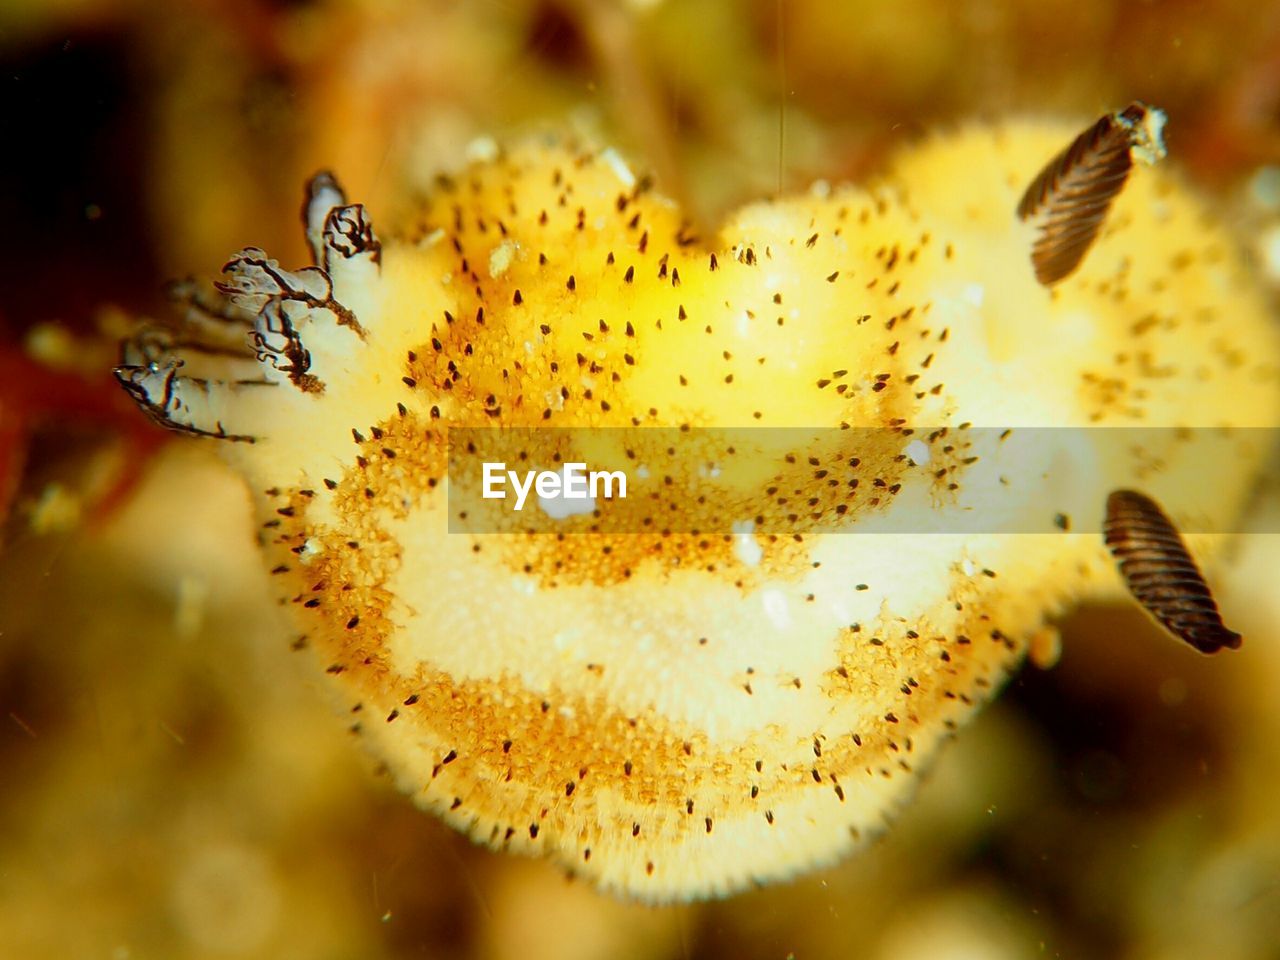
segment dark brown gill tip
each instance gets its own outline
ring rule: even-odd
[[[1104,530],[1105,542],[1118,564],[1129,591],[1147,611],[1170,632],[1203,653],[1212,654],[1224,648],[1237,649],[1242,643],[1241,636],[1225,627],[1211,592],[1176,528],[1153,499],[1134,490],[1115,490],[1108,497]]]
[[[1032,248],[1031,259],[1038,282],[1049,287],[1067,278],[1078,268],[1100,231],[1112,203],[1128,179],[1134,156],[1151,163],[1165,155],[1162,133],[1165,119],[1164,112],[1136,101],[1120,111],[1103,116],[1083,132],[1045,166],[1027,188],[1016,209],[1020,220],[1038,219],[1041,231]]]

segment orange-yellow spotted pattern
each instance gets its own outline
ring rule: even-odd
[[[1262,301],[1224,232],[1172,172],[1137,170],[1079,273],[1051,291],[1036,283],[1027,254],[1035,233],[1014,216],[1025,183],[1073,136],[1070,125],[1020,123],[941,136],[901,155],[877,186],[815,191],[742,209],[713,236],[696,236],[679,210],[612,154],[530,142],[441,183],[407,225],[384,234],[327,179],[313,185],[307,225],[316,268],[288,272],[254,250],[232,259],[221,297],[187,294],[182,336],[152,332],[135,343],[134,393],[173,426],[215,437],[256,495],[263,546],[280,598],[297,610],[297,644],[314,650],[360,730],[414,800],[493,848],[548,856],[605,889],[653,901],[722,895],[831,862],[886,826],[938,745],[1001,685],[1047,620],[1073,601],[1122,591],[1097,532],[1108,490],[1137,483],[1178,514],[1225,524],[1241,508],[1264,452],[1249,434],[1194,435],[1142,452],[1084,438],[1078,460],[1015,459],[973,428],[1052,426],[1272,426],[1280,403],[1276,338]],[[820,445],[748,467],[717,496],[632,499],[605,504],[641,533],[450,535],[447,431],[462,427],[827,428]],[[988,503],[1047,532],[1037,535],[862,533],[858,526],[906,510],[960,511]],[[530,441],[529,464],[548,467],[563,440]],[[629,466],[622,449],[595,448],[602,469]],[[923,438],[932,455],[922,464],[903,450]],[[1054,531],[1053,518],[1071,517],[1080,534]],[[565,531],[585,530],[597,517],[571,517]]]

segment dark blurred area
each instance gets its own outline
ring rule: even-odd
[[[67,38],[41,38],[41,42],[5,52],[4,94],[0,101],[10,144],[0,159],[0,219],[9,226],[0,265],[0,284],[6,292],[3,312],[17,324],[62,320],[85,323],[104,302],[140,303],[138,293],[152,283],[158,268],[141,198],[146,194],[145,151],[146,118],[142,111],[141,83],[127,36],[115,33],[79,32]]]
[[[145,957],[823,958],[1280,958],[1280,626],[1280,544],[1266,535],[1243,538],[1221,593],[1227,616],[1249,639],[1242,654],[1207,661],[1165,638],[1133,611],[1085,609],[1064,622],[1063,659],[1050,670],[1029,666],[947,752],[894,832],[841,867],[724,902],[658,910],[616,902],[542,865],[478,850],[410,805],[348,736],[264,589],[243,491],[199,444],[170,445],[126,403],[108,374],[124,319],[163,310],[166,279],[211,274],[240,246],[262,246],[292,265],[304,256],[298,213],[304,179],[323,166],[388,223],[442,171],[462,166],[471,142],[548,130],[619,144],[704,223],[748,199],[872,173],[887,153],[942,125],[1018,112],[1090,117],[1139,97],[1169,111],[1171,154],[1237,230],[1273,299],[1280,288],[1280,8],[1243,2],[941,2],[490,0],[145,3],[140,0],[6,0],[0,17],[0,597],[0,958]]]

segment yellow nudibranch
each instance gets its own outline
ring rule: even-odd
[[[179,318],[136,335],[117,374],[142,405],[170,427],[212,438],[251,487],[276,593],[296,609],[298,646],[313,647],[374,750],[416,801],[491,848],[547,856],[604,889],[654,902],[721,895],[830,863],[884,828],[941,742],[999,687],[1054,616],[1081,600],[1124,596],[1124,587],[1100,535],[1109,492],[1137,485],[1175,517],[1224,531],[1241,511],[1267,450],[1245,427],[1274,427],[1280,408],[1280,348],[1262,296],[1223,230],[1173,171],[1136,169],[1073,274],[1042,284],[1031,259],[1037,224],[1018,218],[1019,196],[1074,133],[1056,122],[961,127],[901,153],[875,186],[825,188],[740,209],[708,240],[615,153],[530,141],[440,182],[409,224],[383,236],[327,175],[311,182],[303,218],[315,265],[289,271],[255,248],[233,256],[215,293],[178,286]],[[547,466],[563,453],[564,428],[823,428],[850,441],[770,465],[767,486],[683,501],[678,530],[662,517],[640,517],[639,532],[592,532],[612,510],[658,511],[654,497],[607,503],[563,522],[571,534],[450,532],[449,430],[528,427],[527,463]],[[956,516],[985,502],[1043,533],[919,533],[873,526],[901,510]],[[981,428],[1076,427],[1074,455],[1043,458],[967,436]],[[1154,446],[1109,443],[1107,427],[1231,428],[1157,432]],[[726,502],[750,504],[746,525],[722,530]],[[830,526],[788,534],[784,526],[802,513]],[[1218,538],[1196,538],[1197,555],[1212,559]],[[930,457],[902,452],[923,441]]]

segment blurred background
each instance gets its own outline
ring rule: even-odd
[[[304,262],[299,213],[304,179],[325,166],[385,224],[439,172],[461,167],[472,141],[555,129],[617,144],[708,225],[742,201],[873,172],[886,153],[937,126],[1013,112],[1064,113],[1085,121],[1138,97],[1168,110],[1170,154],[1236,230],[1261,282],[1280,297],[1280,6],[1241,0],[1147,2],[922,0],[468,0],[0,0],[0,800],[0,958],[31,958],[752,958],[1280,958],[1280,536],[1242,536],[1217,583],[1228,623],[1247,637],[1243,651],[1208,660],[1156,632],[1134,609],[1085,609],[1066,621],[1061,661],[1050,671],[1028,666],[944,755],[893,833],[840,867],[723,902],[650,910],[598,895],[543,863],[488,854],[402,799],[335,715],[308,655],[291,653],[289,628],[267,597],[244,492],[201,443],[171,443],[134,411],[107,374],[126,318],[162,309],[165,279],[210,275],[241,246],[260,245],[289,265]],[[1280,511],[1280,485],[1271,477],[1256,511]]]

